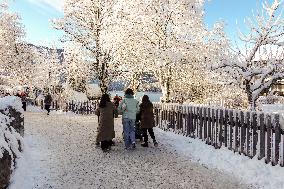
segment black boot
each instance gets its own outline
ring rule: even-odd
[[[155,147],[159,146],[158,145],[157,141],[155,139],[153,142]]]
[[[145,142],[140,145],[143,147],[148,147],[148,142]]]

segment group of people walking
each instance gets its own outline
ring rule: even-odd
[[[138,120],[135,119],[138,117],[140,118],[140,125],[142,132],[142,136],[144,141],[141,145],[144,147],[148,147],[148,131],[153,141],[154,145],[157,146],[158,144],[155,138],[154,131],[153,133],[154,121],[153,105],[150,101],[148,96],[146,95],[143,96],[141,104],[134,97],[134,93],[132,89],[126,89],[124,98],[119,102],[118,106],[112,103],[108,94],[103,94],[100,101],[99,106],[94,113],[99,116],[99,120],[98,131],[96,140],[97,144],[100,144],[103,151],[108,151],[114,143],[112,140],[115,138],[114,123],[114,119],[118,114],[122,114],[123,135],[125,147],[127,149],[135,149],[136,147],[135,130],[138,129],[135,124]]]

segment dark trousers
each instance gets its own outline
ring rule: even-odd
[[[24,110],[25,112],[26,110],[26,102],[22,102],[22,107]]]
[[[146,143],[148,142],[148,138],[147,131],[148,131],[150,135],[154,142],[155,140],[155,136],[153,130],[153,128],[142,128],[142,133],[144,140],[145,144]]]
[[[45,109],[46,109],[49,114],[50,112],[50,106],[52,105],[45,105]]]
[[[106,149],[110,148],[111,144],[112,146],[112,141],[110,140],[104,140],[106,141],[101,141],[101,148],[102,150],[106,150]]]

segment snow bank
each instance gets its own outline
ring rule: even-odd
[[[214,168],[232,175],[240,179],[244,183],[257,186],[257,188],[273,189],[277,189],[284,188],[284,182],[283,178],[284,172],[284,168],[279,166],[274,167],[263,162],[265,160],[258,160],[257,157],[251,159],[247,156],[236,154],[229,150],[223,147],[220,149],[216,150],[213,146],[207,145],[202,141],[198,139],[194,139],[161,130],[157,129],[158,138],[163,138],[167,140],[163,140],[170,149],[176,151],[176,152],[189,158],[193,161],[197,162],[209,168]]]
[[[51,110],[50,115],[61,115],[72,116],[76,116],[78,115],[71,111],[66,112],[62,110],[58,110],[56,111],[52,111]]]
[[[22,114],[23,112],[21,99],[17,97],[13,96],[5,96],[7,97],[0,98],[0,111],[2,111],[2,113],[0,113],[0,159],[6,149],[8,151],[10,156],[12,157],[19,155],[19,151],[20,147],[18,141],[22,141],[22,138],[19,133],[16,132],[14,128],[9,126],[10,124],[14,119],[13,117],[10,117],[9,112],[9,108],[11,108]]]
[[[73,90],[69,90],[68,93],[67,95],[66,93],[66,100],[68,101],[83,102],[88,101],[87,95],[85,93],[79,92]]]
[[[0,114],[0,159],[2,158],[5,151],[7,151],[11,157],[13,159],[14,159],[20,155],[20,151],[22,147],[21,145],[22,139],[22,138],[18,132],[16,132],[14,128],[8,126],[9,124],[12,120],[7,116],[1,113]],[[20,140],[20,144],[19,142]]]
[[[22,103],[20,98],[15,96],[7,96],[0,98],[0,110],[7,110],[7,109],[9,106],[16,110],[18,112],[23,113]]]
[[[21,100],[16,97],[12,97],[8,97],[0,98],[0,165],[1,169],[0,174],[0,188],[6,188],[9,182],[11,173],[14,169],[15,159],[20,156],[23,145],[23,140],[20,134],[21,132],[23,135],[23,123],[22,112],[23,112]]]
[[[23,130],[22,113],[23,112],[22,105],[20,98],[11,96],[0,98],[0,165],[1,169],[0,174],[0,188],[6,188],[9,182],[11,172],[14,168],[14,163],[16,158],[20,156],[23,145],[23,139],[20,135],[21,130]]]
[[[46,111],[37,106],[33,106],[29,105],[27,107],[27,111],[30,112],[44,112]]]

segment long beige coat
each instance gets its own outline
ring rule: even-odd
[[[97,137],[96,142],[99,142],[107,140],[113,140],[111,139],[115,138],[114,123],[114,115],[117,114],[117,111],[113,103],[111,102],[107,102],[106,107],[96,109],[95,114],[99,116],[99,121]]]

